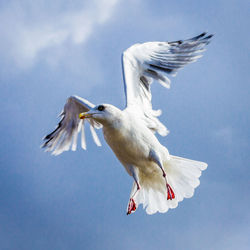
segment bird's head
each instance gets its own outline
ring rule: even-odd
[[[79,118],[82,119],[88,118],[93,119],[98,122],[105,126],[106,125],[110,125],[114,124],[115,121],[121,117],[121,110],[112,105],[108,104],[102,104],[95,106],[95,107],[87,112],[81,113],[79,114]]]

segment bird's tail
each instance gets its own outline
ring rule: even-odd
[[[174,193],[174,199],[169,199],[165,180],[159,172],[155,174],[148,176],[144,176],[146,175],[140,177],[140,186],[141,188],[133,199],[137,207],[141,203],[148,214],[153,214],[157,212],[161,212],[162,213],[167,212],[169,208],[175,208],[178,206],[178,202],[182,201],[184,198],[188,198],[192,197],[194,193],[194,189],[200,184],[199,177],[201,176],[201,172],[207,168],[207,164],[203,162],[196,161],[170,155],[170,159],[164,162],[163,163],[167,178],[168,183],[172,189]],[[131,195],[136,192],[137,187],[136,184],[133,184]]]

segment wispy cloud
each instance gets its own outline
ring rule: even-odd
[[[21,4],[16,1],[11,1],[0,10],[0,34],[3,39],[0,43],[0,52],[3,58],[14,64],[20,68],[30,68],[41,56],[42,52],[48,52],[51,48],[56,49],[61,47],[65,49],[69,46],[73,46],[85,43],[97,28],[107,22],[110,18],[119,0],[101,0],[89,1],[88,4],[79,4],[69,9],[61,4],[54,4],[48,13],[49,0],[45,8],[39,1],[34,2],[26,0]],[[51,49],[50,53],[54,53]]]

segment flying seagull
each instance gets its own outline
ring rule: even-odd
[[[166,136],[168,132],[167,128],[157,119],[161,114],[161,110],[153,110],[151,101],[152,97],[150,87],[153,81],[157,82],[167,88],[171,87],[167,74],[174,75],[184,66],[195,61],[200,58],[205,46],[210,42],[212,36],[203,33],[190,39],[171,42],[148,42],[132,46],[122,53],[122,64],[126,102],[125,110],[121,110],[110,104],[103,104],[95,105],[83,98],[76,96],[69,97],[60,116],[61,120],[56,129],[45,137],[43,147],[56,156],[69,149],[76,150],[78,132],[81,132],[81,147],[86,150],[84,126],[85,121],[90,122],[90,130],[96,145],[102,146],[94,129],[102,129],[104,138],[128,173],[134,180],[127,208],[127,214],[134,212],[141,203],[148,214],[161,213],[167,212],[169,208],[176,208],[179,202],[186,198],[192,197],[195,189],[200,183],[199,179],[201,172],[207,168],[206,163],[183,158],[171,155],[166,147],[160,144],[155,134],[156,132],[162,136]]]

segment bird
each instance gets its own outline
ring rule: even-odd
[[[165,125],[158,118],[161,114],[161,110],[153,110],[152,103],[151,83],[157,82],[166,88],[170,88],[170,80],[168,75],[175,76],[178,70],[200,58],[206,47],[210,42],[213,35],[205,32],[190,39],[167,42],[147,42],[134,44],[122,53],[122,67],[126,106],[122,110],[110,104],[101,104],[95,105],[89,101],[76,95],[69,96],[60,115],[61,119],[54,131],[44,137],[43,148],[56,156],[71,149],[75,151],[77,147],[77,137],[81,132],[81,147],[86,150],[85,133],[85,120],[90,124],[90,131],[97,146],[102,146],[95,129],[102,129],[105,140],[129,175],[133,178],[133,182],[126,211],[128,215],[135,212],[139,205],[143,206],[147,214],[153,214],[157,212],[164,213],[171,209],[176,208],[182,199],[192,197],[195,189],[200,183],[201,172],[207,168],[207,163],[184,158],[170,154],[167,148],[160,143],[156,135],[166,136],[169,132]]]

